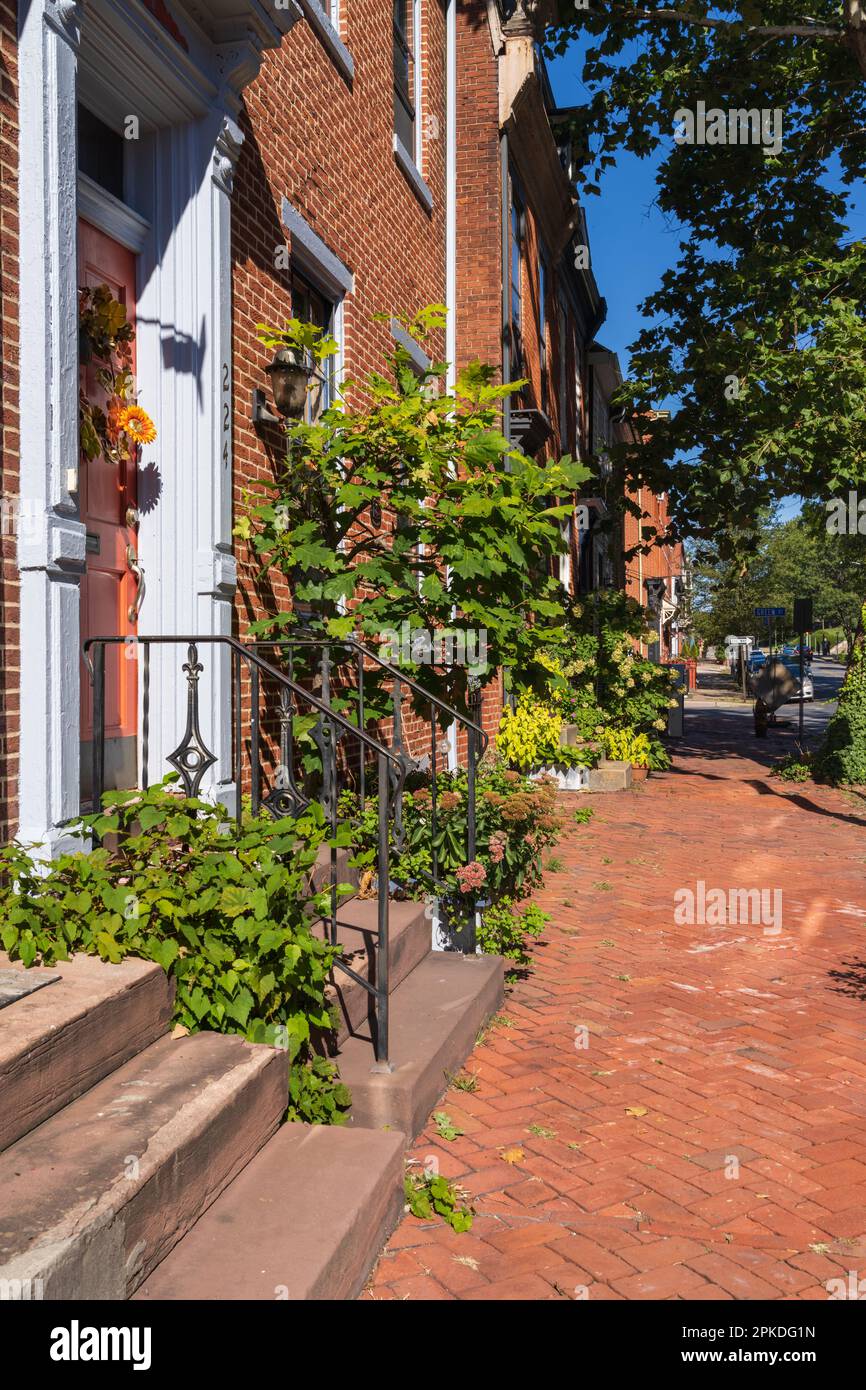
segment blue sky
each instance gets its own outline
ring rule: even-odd
[[[662,272],[677,259],[678,237],[655,206],[655,172],[659,161],[655,157],[642,160],[626,152],[618,157],[617,165],[606,172],[601,182],[602,196],[587,196],[584,201],[589,229],[593,271],[600,290],[607,300],[608,314],[598,336],[605,346],[617,352],[624,372],[629,369],[628,345],[634,341],[644,321],[636,306],[657,288]],[[582,65],[581,45],[574,44],[572,52],[548,62],[548,70],[558,106],[580,105],[588,96],[579,76]]]

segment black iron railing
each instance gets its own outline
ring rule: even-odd
[[[217,648],[230,654],[233,700],[231,778],[236,788],[236,818],[240,826],[243,814],[242,792],[248,776],[252,812],[257,815],[263,807],[276,817],[297,814],[317,800],[323,807],[331,835],[329,875],[330,911],[326,929],[333,945],[338,943],[338,825],[340,786],[339,741],[346,740],[354,746],[357,755],[341,764],[350,777],[353,760],[363,789],[374,766],[378,804],[377,872],[379,889],[375,963],[368,980],[338,956],[334,964],[371,994],[375,1004],[374,1048],[377,1068],[389,1068],[389,896],[392,822],[400,826],[404,782],[410,765],[400,749],[387,747],[381,740],[334,708],[326,687],[321,699],[287,672],[263,658],[256,647],[227,636],[97,637],[86,640],[83,650],[93,689],[93,729],[91,782],[92,806],[98,809],[105,788],[106,695],[106,648],[132,645],[141,653],[138,785],[148,787],[151,773],[151,649],[185,647],[186,719],[181,741],[165,759],[178,773],[188,796],[197,796],[206,772],[220,760],[207,745],[201,731],[199,685],[204,668],[199,659],[199,648]],[[262,694],[266,684],[277,690],[280,759],[270,792],[264,797]],[[299,772],[299,746],[308,748],[310,739],[317,751],[302,777]],[[249,738],[245,734],[243,674],[249,682]]]
[[[437,844],[438,818],[438,772],[445,759],[439,735],[452,725],[466,737],[467,807],[467,862],[475,861],[477,849],[477,812],[476,777],[478,765],[490,742],[479,722],[480,690],[474,687],[471,717],[430,692],[423,685],[355,639],[326,639],[309,635],[244,644],[258,653],[268,650],[273,660],[280,660],[291,683],[298,679],[317,682],[321,700],[331,709],[337,699],[353,727],[365,729],[371,714],[366,695],[372,683],[380,695],[384,682],[388,696],[387,709],[374,712],[381,722],[382,716],[390,723],[390,750],[402,772],[401,790],[409,773],[429,772],[431,797],[431,848],[432,870],[427,883],[433,893],[442,894],[446,886],[441,876]],[[392,865],[392,881],[399,881],[399,853],[403,846],[402,792],[392,798],[397,866]],[[472,910],[460,936],[460,947],[467,955],[476,953],[476,911]],[[414,713],[428,731],[422,736],[418,731],[412,739],[413,749],[410,754],[405,728],[407,709]],[[359,769],[358,785],[360,808],[364,809],[366,782],[363,760]],[[310,662],[308,655],[315,652],[319,657]]]

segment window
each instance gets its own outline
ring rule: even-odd
[[[560,345],[559,362],[559,384],[558,388],[560,432],[561,440],[565,440],[567,434],[568,418],[568,388],[567,365],[567,309],[561,297],[557,299],[557,315],[558,341]]]
[[[559,524],[562,538],[567,550],[559,556],[559,580],[567,592],[571,594],[572,586],[571,522],[568,517]]]
[[[413,50],[415,39],[415,0],[393,0],[393,58],[394,80],[394,125],[395,133],[405,150],[415,160],[416,154],[416,65]]]
[[[577,333],[575,329],[573,341],[575,377],[575,415],[572,453],[579,455],[582,450],[584,401],[583,400],[583,362]]]
[[[511,220],[510,289],[510,319],[511,379],[521,377],[523,368],[522,325],[522,277],[523,243],[525,216],[523,205],[513,181],[512,183]]]
[[[292,317],[317,326],[327,333],[334,333],[334,305],[315,289],[313,285],[298,273],[292,273]],[[314,423],[332,403],[334,395],[333,359],[329,359],[321,368],[323,375],[312,378],[306,401],[304,417],[307,423]]]
[[[77,110],[78,134],[78,169],[105,190],[122,201],[124,196],[124,138],[107,125],[85,107],[79,104]]]

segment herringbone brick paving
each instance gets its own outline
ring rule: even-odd
[[[405,1216],[379,1261],[365,1296],[380,1299],[828,1299],[828,1281],[866,1277],[866,803],[856,794],[781,785],[758,760],[774,743],[758,744],[746,726],[733,749],[714,711],[693,716],[674,770],[627,793],[562,801],[595,807],[591,824],[569,828],[557,853],[565,867],[549,875],[538,900],[552,918],[529,973],[508,995],[502,1016],[468,1060],[478,1083],[474,1093],[451,1089],[440,1106],[466,1134],[451,1143],[439,1138],[432,1121],[412,1152],[422,1163],[431,1157],[471,1195],[477,1212],[472,1232],[455,1236],[445,1225]],[[709,887],[782,889],[782,930],[774,935],[759,924],[675,925],[673,894],[699,880]]]

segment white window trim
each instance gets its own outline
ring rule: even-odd
[[[413,367],[419,376],[423,375],[431,367],[431,359],[405,329],[396,318],[392,317],[390,321],[390,329],[393,340],[407,351],[412,361]]]
[[[427,212],[431,212],[433,207],[433,197],[432,192],[419,171],[414,159],[395,132],[393,136],[393,148],[396,160],[410,185]]]
[[[282,221],[291,236],[291,256],[298,269],[334,306],[333,335],[339,347],[333,361],[334,389],[339,391],[344,375],[344,299],[354,292],[354,278],[352,273],[284,196],[281,213]]]
[[[414,67],[413,77],[415,113],[415,141],[414,160],[419,173],[422,167],[423,149],[422,68],[421,57],[421,11],[420,0],[411,0],[413,9],[413,45]]]
[[[339,0],[299,0],[304,16],[328,52],[335,66],[348,82],[352,82],[355,74],[354,60],[348,48],[341,38],[339,31]]]

